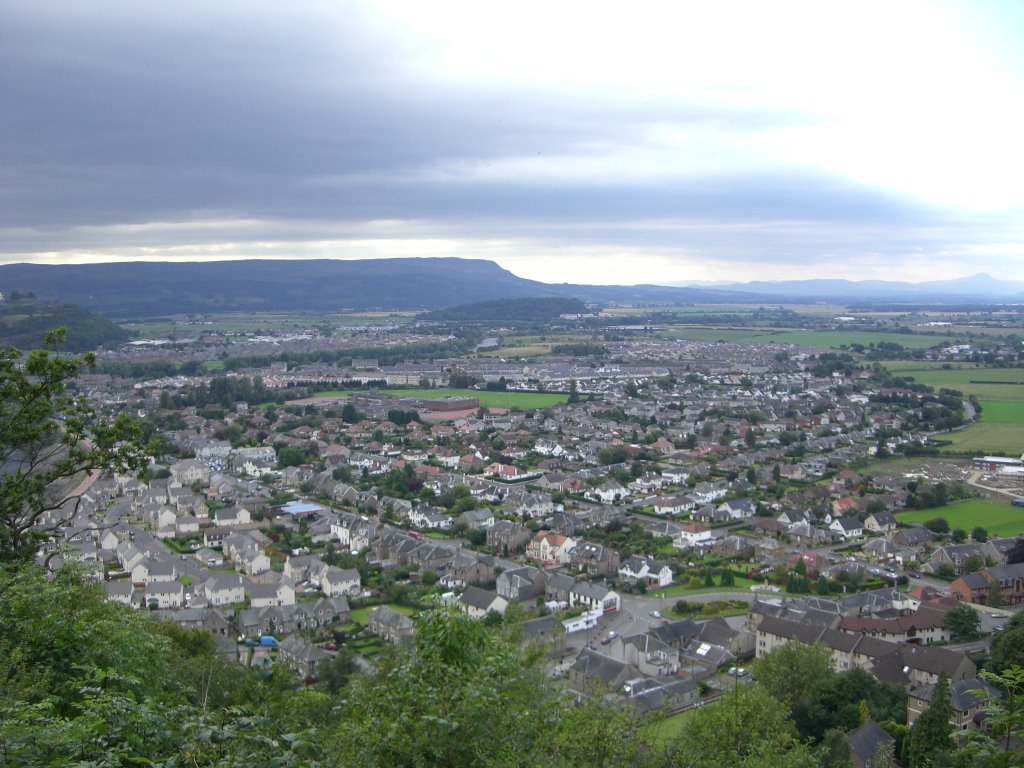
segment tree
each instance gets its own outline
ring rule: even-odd
[[[853,768],[853,763],[851,759],[851,750],[845,733],[838,729],[830,729],[825,734],[817,753],[819,768]]]
[[[46,334],[46,348],[24,354],[10,346],[0,356],[0,466],[4,467],[0,480],[0,559],[31,560],[40,541],[49,537],[56,528],[74,515],[90,474],[105,470],[120,472],[140,471],[150,459],[142,445],[141,426],[123,412],[111,421],[102,417],[86,398],[69,394],[68,383],[80,370],[92,368],[96,360],[91,353],[77,358],[53,354],[66,337],[63,327]]]
[[[1001,752],[1003,757],[1009,758],[1014,747],[1019,745],[1024,732],[1024,667],[1016,665],[1006,669],[1000,674],[987,671],[980,672],[983,678],[1000,689],[1003,694],[1001,698],[992,698],[983,709],[987,717],[985,731],[975,736],[982,745],[989,741],[994,749],[990,750],[989,754]],[[996,765],[1024,763],[1024,758],[1018,751],[1016,763],[991,762]]]
[[[938,681],[933,688],[931,704],[918,718],[910,729],[905,745],[905,758],[903,762],[910,768],[930,768],[936,764],[936,759],[945,754],[951,753],[955,748],[950,720],[953,713],[950,701],[949,681],[945,674],[941,673]]]
[[[953,529],[952,534],[952,538],[955,543],[961,543],[966,540],[968,535],[966,531],[962,528],[957,528]]]
[[[998,671],[1009,669],[1015,665],[1024,667],[1024,612],[1016,616],[1010,621],[1005,630],[994,635],[990,645],[991,669]]]
[[[947,612],[945,621],[946,627],[951,633],[954,640],[971,638],[977,635],[980,625],[980,617],[977,611],[968,604],[961,603]]]
[[[681,732],[664,757],[664,765],[689,768],[797,768],[816,766],[817,762],[809,748],[798,740],[792,724],[786,716],[785,708],[760,685],[739,686],[715,703],[696,710],[684,721]]]
[[[335,694],[342,690],[358,669],[354,654],[349,648],[341,647],[334,656],[319,664],[317,670],[318,686],[330,694]]]
[[[1015,564],[1024,562],[1024,537],[1021,537],[1016,540],[1014,544],[1007,553],[1006,560],[1007,564]]]
[[[985,543],[988,539],[988,533],[986,529],[980,525],[974,527],[971,532],[971,538],[978,543]]]
[[[774,650],[756,663],[756,671],[759,683],[788,709],[803,705],[812,700],[835,674],[832,669],[832,654],[828,647],[820,643],[809,645],[795,640]]]
[[[455,766],[539,764],[541,755],[555,736],[564,705],[546,681],[537,656],[522,656],[515,646],[489,631],[482,623],[448,610],[435,610],[417,620],[415,651],[384,658],[375,676],[354,678],[344,707],[329,737],[335,766],[394,766],[433,765]]]
[[[945,517],[938,517],[927,520],[924,524],[926,528],[937,534],[946,534],[950,530],[948,522]]]
[[[989,589],[987,599],[988,606],[997,608],[1003,606],[1004,600],[1000,583],[997,579],[989,578]]]
[[[577,383],[575,379],[571,379],[569,385],[569,394],[567,402],[571,404],[578,403],[580,399],[578,391],[578,387]]]

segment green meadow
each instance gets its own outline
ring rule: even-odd
[[[902,523],[915,522],[923,522],[940,517],[947,519],[951,529],[961,528],[969,533],[976,525],[986,529],[990,535],[1005,537],[1019,535],[1024,535],[1024,508],[1014,507],[1008,501],[999,501],[980,499],[972,499],[943,507],[897,513],[897,520]]]

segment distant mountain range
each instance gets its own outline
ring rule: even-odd
[[[489,261],[453,258],[411,258],[363,260],[265,260],[173,263],[139,262],[69,265],[12,264],[0,266],[0,291],[32,291],[38,296],[79,305],[108,316],[118,318],[212,312],[437,309],[496,299],[559,297],[598,303],[674,304],[767,301],[805,302],[825,299],[951,301],[1007,299],[1024,299],[1024,283],[1001,282],[983,274],[959,280],[913,284],[872,281],[813,280],[703,287],[645,285],[619,286],[552,284],[523,279]]]
[[[676,284],[680,287],[698,287],[717,290],[754,294],[759,297],[793,298],[803,300],[810,298],[879,301],[897,300],[960,301],[973,299],[990,300],[995,299],[1024,300],[1024,282],[999,280],[983,272],[972,276],[940,281],[928,281],[917,283],[873,280],[855,281],[836,279],[822,279],[779,281],[753,281],[745,283],[704,283]]]

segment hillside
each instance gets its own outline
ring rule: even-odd
[[[110,317],[150,317],[154,315],[238,311],[302,311],[437,309],[496,299],[550,297],[571,298],[596,302],[652,302],[683,303],[693,301],[735,300],[740,294],[698,289],[655,286],[615,286],[555,285],[523,279],[489,261],[452,258],[362,260],[271,260],[163,263],[139,262],[74,265],[13,264],[0,266],[0,291],[18,288],[51,299],[73,302]]]
[[[0,343],[5,346],[12,345],[22,349],[38,348],[43,346],[46,332],[60,326],[67,328],[66,342],[62,350],[76,353],[93,350],[101,346],[116,346],[129,338],[129,334],[118,325],[103,317],[73,304],[59,304],[46,302],[14,291],[4,300],[0,302]]]

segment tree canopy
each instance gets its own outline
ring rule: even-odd
[[[61,356],[55,353],[65,337],[64,328],[47,333],[47,348],[24,354],[12,346],[0,353],[0,558],[25,560],[35,555],[38,543],[75,512],[82,486],[74,487],[91,473],[102,469],[123,472],[142,469],[148,462],[147,452],[141,447],[141,427],[124,412],[112,420],[103,419],[86,397],[70,394],[68,384],[78,371],[95,365],[91,353],[80,357]]]

